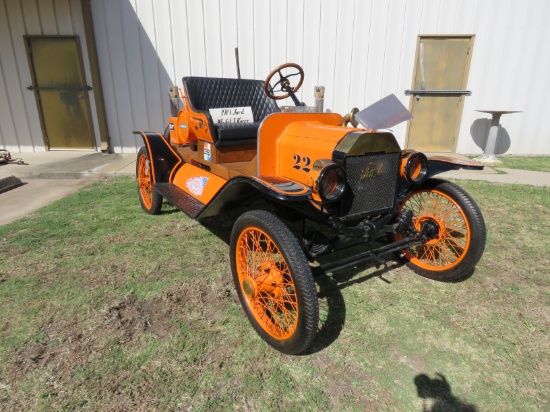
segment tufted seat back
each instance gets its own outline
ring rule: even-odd
[[[269,114],[280,111],[275,101],[267,97],[263,89],[263,81],[255,80],[198,77],[183,77],[183,84],[191,107],[194,111],[204,113],[207,117],[215,146],[225,146],[250,143],[256,143],[257,133],[260,122]],[[216,108],[248,107],[252,109],[254,123],[232,123],[214,124],[208,110]]]

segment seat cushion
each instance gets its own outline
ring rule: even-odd
[[[244,143],[255,143],[259,126],[259,122],[252,123],[223,123],[214,125],[218,139],[216,146],[230,145]]]

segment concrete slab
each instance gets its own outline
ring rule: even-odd
[[[85,186],[104,177],[121,175],[130,176],[135,176],[135,170],[136,154],[106,154],[94,152],[64,151],[51,151],[36,153],[19,153],[11,156],[22,159],[27,165],[11,164],[0,164],[0,179],[13,176],[22,180],[25,184],[19,187],[0,194],[0,225],[8,224],[33,212],[39,208],[65,196],[73,193]]]
[[[24,179],[24,185],[12,190],[0,194],[0,226],[8,224],[25,217],[42,207],[75,192],[99,179]]]
[[[135,175],[135,166],[136,154],[110,154],[83,152],[59,152],[26,153],[18,155],[27,165],[13,164],[0,164],[0,177],[5,177],[11,175],[21,178],[33,179],[82,179],[93,178],[117,175]]]
[[[483,171],[460,170],[447,172],[440,175],[441,177],[446,178],[477,180],[489,181],[494,183],[530,185],[550,188],[550,173],[524,170],[501,168],[495,168],[493,172],[486,172],[487,166]]]

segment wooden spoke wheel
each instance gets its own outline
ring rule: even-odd
[[[481,212],[471,197],[459,187],[449,182],[436,179],[431,179],[406,197],[399,208],[413,211],[413,220],[416,230],[420,231],[424,224],[430,224],[436,233],[432,239],[423,244],[414,246],[402,252],[410,267],[419,274],[426,277],[439,280],[456,281],[471,275],[484,250],[486,238],[486,228]]]
[[[260,210],[244,213],[235,223],[231,237],[231,263],[234,282],[241,302],[249,320],[259,335],[274,348],[284,353],[295,354],[302,352],[311,344],[316,333],[318,321],[318,306],[316,290],[309,264],[295,237],[285,225],[271,213]]]
[[[159,213],[162,205],[162,196],[154,190],[153,185],[151,165],[148,153],[145,147],[141,147],[139,151],[136,166],[136,174],[138,185],[138,192],[141,206],[146,213],[153,215]]]

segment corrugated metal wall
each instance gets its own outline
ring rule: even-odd
[[[86,57],[88,52],[84,38],[84,28],[80,4],[80,0],[0,0],[0,146],[14,152],[23,152],[44,151],[45,147],[34,93],[25,88],[32,85],[31,75],[23,35],[79,35],[87,80],[90,79],[90,68]],[[93,90],[90,94],[92,117],[96,118]],[[94,135],[99,136],[96,121]]]
[[[476,35],[468,85],[473,94],[465,100],[457,153],[480,153],[481,149],[472,138],[470,130],[476,120],[486,118],[475,109],[500,109],[523,110],[520,114],[506,115],[500,120],[510,137],[509,154],[550,154],[550,121],[545,104],[550,87],[550,51],[546,44],[550,34],[550,2],[539,0],[313,0],[91,0],[112,146],[116,152],[134,152],[141,142],[130,133],[134,129],[163,130],[169,111],[166,87],[171,84],[180,85],[184,75],[236,76],[234,48],[239,46],[242,77],[263,79],[273,67],[288,61],[296,62],[305,68],[306,78],[300,99],[312,103],[313,85],[326,86],[325,107],[346,114],[353,105],[362,108],[391,93],[395,93],[408,108],[410,102],[403,90],[411,88],[417,38],[421,34],[471,34]],[[15,0],[0,0],[0,23],[0,61],[2,73],[0,88],[0,145],[40,150],[42,136],[33,110],[34,98],[24,88],[30,80],[25,53],[16,50],[25,30],[33,29],[33,34],[63,33],[68,23],[76,33],[82,25],[75,15],[78,0],[21,0],[21,5],[14,8],[8,6]],[[406,126],[402,125],[394,130],[401,144],[405,142]],[[14,75],[20,84],[13,84]]]
[[[516,109],[524,113],[503,116],[501,121],[512,141],[507,153],[528,154],[539,153],[550,154],[550,121],[544,102],[550,89],[550,51],[545,43],[550,37],[550,25],[542,23],[550,20],[550,2],[542,0],[513,1],[491,0],[401,0],[379,1],[357,0],[168,0],[164,1],[138,0],[97,0],[93,5],[102,72],[106,93],[110,130],[115,145],[125,151],[135,151],[135,140],[128,132],[133,129],[161,129],[169,112],[166,95],[167,86],[172,83],[179,85],[184,75],[236,76],[234,48],[239,47],[242,77],[263,79],[273,67],[288,61],[300,63],[307,74],[300,99],[311,103],[314,84],[326,86],[325,107],[345,114],[353,105],[362,108],[391,93],[395,93],[408,108],[410,99],[402,92],[411,87],[417,38],[419,34],[476,34],[468,86],[474,92],[465,102],[457,153],[481,153],[469,132],[475,120],[486,117],[475,109]],[[396,127],[395,132],[400,142],[405,143],[406,126]]]

